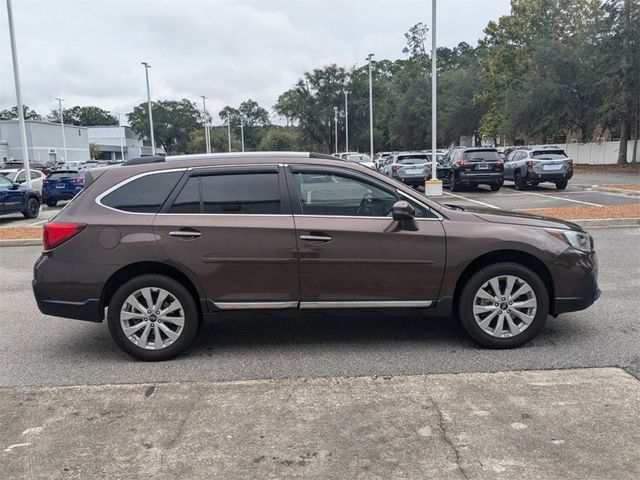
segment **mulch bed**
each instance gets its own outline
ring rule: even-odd
[[[640,217],[640,203],[634,204],[612,205],[598,207],[570,207],[552,208],[524,209],[520,211],[529,213],[547,216],[566,220],[587,219],[627,218],[636,218]]]
[[[640,183],[638,184],[607,184],[599,185],[599,187],[610,188],[625,190],[639,191],[640,193]]]
[[[597,172],[620,173],[640,173],[640,163],[633,164],[629,163],[624,165],[613,164],[601,165],[596,165],[574,164],[574,171],[579,172]]]
[[[42,227],[8,227],[6,228],[0,228],[0,240],[7,240],[30,239],[42,239]]]

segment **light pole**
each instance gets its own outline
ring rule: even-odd
[[[431,74],[432,92],[432,115],[431,119],[432,123],[432,146],[431,179],[425,182],[425,195],[440,196],[443,194],[442,181],[437,180],[437,92],[436,35],[436,0],[432,0],[432,45],[431,56],[432,70]]]
[[[369,102],[370,124],[370,157],[373,158],[374,156],[373,127],[373,115],[372,92],[372,59],[375,54],[371,53],[367,57],[367,59],[369,64],[368,69],[369,67]]]
[[[148,73],[148,69],[152,67],[146,62],[141,62],[145,68],[145,72],[147,92],[148,102],[148,111],[150,131],[151,142],[152,148],[152,155],[156,156],[156,150],[153,126],[152,108],[150,96],[149,78]]]
[[[348,92],[346,91],[344,92],[345,104],[345,152],[349,152],[349,141],[348,120]]]
[[[334,148],[334,152],[337,153],[338,151],[338,128],[337,124],[338,120],[338,116],[337,114],[338,108],[333,106],[334,110],[334,143],[335,147]]]
[[[244,140],[244,126],[243,117],[244,116],[240,115],[240,120],[241,138],[241,149],[243,153],[245,151]]]
[[[228,152],[231,152],[231,115],[229,112],[227,115],[228,139]]]
[[[27,187],[31,188],[31,178],[28,153],[27,141],[24,114],[21,96],[20,78],[15,37],[11,0],[6,0],[7,5],[10,39],[15,86],[18,115],[20,129],[21,143],[26,180]]]
[[[62,102],[64,99],[57,97],[56,96],[56,100],[58,100],[59,106],[59,112],[61,123],[62,138],[63,142],[64,158],[64,162],[68,162],[67,151],[66,140],[64,124],[63,115]]]
[[[201,96],[203,103],[204,121],[205,133],[206,153],[211,153],[210,140],[210,133],[209,129],[208,118],[206,108],[206,98],[205,96]]]
[[[121,159],[124,163],[125,160],[124,153],[124,133],[123,128],[121,122],[121,113],[117,112],[113,112],[118,116],[119,133],[120,139]]]

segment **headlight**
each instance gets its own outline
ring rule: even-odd
[[[584,232],[570,230],[550,229],[544,229],[548,233],[567,244],[574,249],[584,252],[591,252],[593,249],[593,242],[592,238],[588,233]]]

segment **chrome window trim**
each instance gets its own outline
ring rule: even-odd
[[[378,216],[359,216],[337,215],[324,215],[302,214],[294,214],[293,216],[296,218],[337,218],[348,219],[359,219],[366,220],[364,219],[387,220],[392,222],[396,221],[390,216],[386,216],[382,217]],[[442,218],[414,218],[415,221],[440,221]]]
[[[142,212],[132,212],[121,210],[105,205],[101,201],[102,199],[111,193],[129,183],[137,179],[150,175],[175,172],[183,172],[189,169],[185,167],[183,168],[177,168],[154,171],[140,173],[124,180],[111,187],[96,197],[94,201],[98,205],[102,207],[119,213],[135,215],[156,215],[156,213]]]
[[[174,216],[178,215],[183,216],[207,216],[232,217],[291,217],[293,214],[238,214],[232,213],[228,214],[212,213],[180,213],[177,212],[173,213],[158,213],[154,215],[161,216]]]
[[[270,302],[214,302],[214,304],[218,309],[225,310],[259,309],[274,309],[297,308],[300,302],[296,301],[278,301],[274,302],[268,301]]]
[[[429,300],[420,301],[416,300],[406,301],[395,301],[390,301],[300,301],[300,309],[348,308],[423,308],[430,307],[434,302]]]

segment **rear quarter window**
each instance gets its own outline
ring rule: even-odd
[[[144,176],[131,181],[117,188],[117,189],[103,197],[100,201],[104,206],[127,212],[140,213],[157,213],[160,208],[183,174],[182,170],[175,172],[169,172],[148,174]]]

